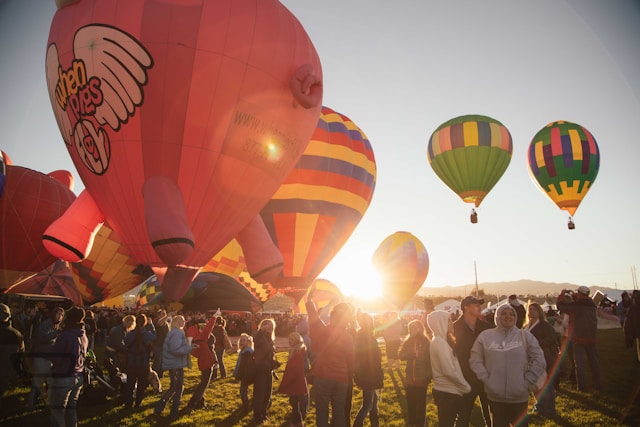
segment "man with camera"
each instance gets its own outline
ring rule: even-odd
[[[585,286],[578,286],[576,293],[569,290],[563,290],[560,294],[557,301],[557,307],[560,312],[569,314],[570,318],[569,323],[569,334],[571,337],[575,361],[577,388],[581,391],[589,391],[586,381],[585,368],[585,357],[587,358],[591,370],[594,390],[598,391],[602,389],[601,373],[596,351],[597,322],[596,305],[589,296],[590,289]]]

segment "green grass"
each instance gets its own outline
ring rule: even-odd
[[[599,331],[598,350],[605,388],[603,392],[597,395],[579,392],[567,382],[563,382],[556,401],[558,416],[551,420],[546,420],[536,416],[531,417],[530,426],[608,426],[617,425],[640,426],[640,363],[634,360],[635,355],[624,350],[622,330],[618,329]],[[183,415],[178,421],[168,422],[168,407],[164,418],[157,420],[152,417],[153,406],[159,397],[152,393],[147,395],[141,408],[127,412],[110,401],[105,405],[80,407],[78,411],[79,425],[108,427],[135,426],[245,426],[251,421],[251,413],[241,413],[239,409],[238,384],[232,378],[212,382],[205,395],[209,408]],[[26,402],[29,387],[18,387],[2,398],[0,408],[0,426],[48,425],[48,410],[26,411]],[[379,406],[382,426],[405,426],[405,408],[402,372],[385,370],[385,383]],[[289,404],[286,396],[274,393],[273,403],[269,412],[270,426],[286,426],[289,412]],[[181,407],[186,405],[193,389],[199,380],[199,371],[194,367],[185,372],[185,390]],[[429,392],[427,413],[430,425],[437,426],[436,408]],[[352,420],[356,414],[361,402],[361,393],[355,387],[352,409]],[[472,417],[472,426],[482,425],[479,407],[475,407]],[[225,362],[230,372],[235,365],[236,355],[225,355]],[[315,425],[315,412],[312,408],[306,419],[308,425]],[[279,352],[278,359],[282,362],[286,362],[286,352]],[[168,387],[168,378],[162,378],[163,387]]]

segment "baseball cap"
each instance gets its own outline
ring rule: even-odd
[[[476,298],[472,296],[467,296],[462,300],[460,304],[461,308],[463,308],[469,305],[474,304],[480,304],[480,305],[484,304],[484,300],[482,299]]]
[[[577,288],[577,292],[578,292],[585,295],[589,295],[590,291],[591,290],[587,287],[583,285]]]

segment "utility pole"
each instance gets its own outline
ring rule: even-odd
[[[631,266],[632,281],[633,285],[633,290],[637,290],[638,288],[638,284],[636,274],[636,268],[635,266]]]
[[[478,290],[478,284],[477,273],[476,260],[474,260],[474,264],[475,282],[475,297],[478,298],[479,291]]]

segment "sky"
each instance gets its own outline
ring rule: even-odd
[[[370,259],[378,245],[395,231],[409,231],[425,245],[431,263],[424,287],[461,286],[477,282],[498,282],[524,279],[633,290],[633,269],[640,264],[640,222],[634,219],[640,207],[638,195],[640,148],[640,1],[617,0],[613,3],[594,0],[523,0],[452,1],[410,0],[400,2],[284,0],[283,4],[297,17],[312,39],[322,61],[324,84],[323,104],[351,118],[364,132],[372,143],[377,165],[377,183],[370,207],[346,244],[320,276],[337,284],[348,295],[380,292]],[[0,141],[0,148],[11,156],[13,164],[44,172],[65,168],[75,174],[77,195],[83,187],[58,131],[46,92],[44,61],[49,26],[55,10],[54,0],[0,0],[0,121],[5,136]],[[465,114],[484,114],[504,123],[513,137],[513,155],[509,167],[478,209],[479,223],[471,224],[468,217],[472,206],[461,201],[433,172],[425,155],[430,134],[446,120]],[[533,136],[548,123],[559,120],[571,121],[586,127],[596,138],[601,154],[600,174],[574,216],[576,230],[567,229],[568,214],[556,207],[534,183],[528,172],[526,152]]]

